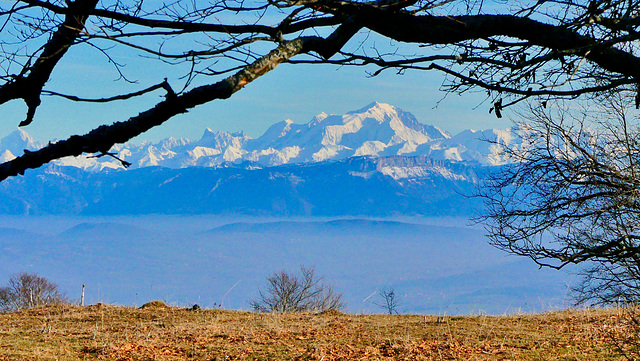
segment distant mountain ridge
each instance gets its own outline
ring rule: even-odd
[[[432,159],[476,163],[482,165],[502,165],[508,161],[501,155],[502,147],[519,147],[522,142],[523,130],[516,127],[508,129],[479,131],[467,130],[453,136],[437,127],[421,123],[410,113],[388,104],[373,102],[365,107],[342,115],[319,114],[306,124],[296,124],[291,119],[274,124],[260,137],[253,139],[242,132],[233,133],[214,131],[207,128],[199,140],[168,138],[157,143],[145,142],[140,144],[130,143],[115,145],[111,151],[117,153],[121,159],[132,163],[132,168],[159,166],[170,168],[183,168],[195,166],[218,167],[230,164],[250,163],[257,167],[344,160],[350,157],[366,156],[379,157],[404,156],[427,156]],[[24,130],[20,129],[0,141],[0,161],[7,161],[22,153],[23,149],[34,150],[44,145],[31,138]],[[58,160],[54,164],[75,167],[90,171],[123,168],[120,162],[110,157],[92,158],[84,156]]]
[[[431,159],[425,156],[368,157],[363,156],[337,161],[329,161],[256,168],[248,164],[216,168],[212,167],[189,167],[185,168],[147,167],[124,171],[88,172],[76,167],[54,166],[27,172],[24,176],[10,178],[0,183],[0,214],[111,215],[176,214],[239,214],[263,216],[318,216],[467,215],[472,214],[482,202],[476,198],[471,198],[484,171],[484,167]]]
[[[300,264],[310,265],[335,283],[335,289],[340,290],[351,312],[381,312],[377,304],[362,301],[382,287],[396,287],[405,312],[436,314],[477,313],[479,309],[485,314],[502,314],[507,311],[524,312],[561,308],[572,278],[567,273],[541,269],[528,260],[514,259],[487,245],[481,228],[463,226],[464,220],[445,224],[427,224],[358,218],[342,219],[275,218],[177,217],[151,215],[140,217],[47,217],[46,221],[38,217],[6,217],[0,230],[0,273],[6,276],[22,269],[33,270],[59,282],[61,289],[72,294],[82,283],[87,285],[86,303],[140,304],[156,299],[183,305],[199,304],[203,307],[219,307],[223,302],[226,309],[245,309],[269,273],[279,269],[296,270]]]
[[[502,154],[504,147],[522,147],[528,130],[515,127],[507,130],[465,131],[453,136],[436,127],[420,123],[409,113],[387,104],[373,103],[361,109],[342,115],[319,114],[306,124],[296,124],[289,120],[274,124],[260,137],[253,139],[242,133],[217,132],[207,129],[198,141],[170,138],[154,143],[117,145],[111,150],[133,165],[125,172],[118,160],[108,157],[95,158],[88,156],[62,159],[40,169],[0,182],[0,214],[83,214],[90,215],[147,214],[241,214],[265,216],[323,216],[470,215],[481,206],[481,199],[468,197],[477,193],[476,189],[488,167],[501,166],[509,161]],[[0,141],[6,150],[0,156],[10,159],[23,149],[35,150],[41,145],[21,129]]]

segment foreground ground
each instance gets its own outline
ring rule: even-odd
[[[466,317],[355,315],[337,313],[311,314],[262,314],[215,310],[188,310],[157,304],[140,309],[102,305],[85,307],[59,306],[9,314],[0,314],[0,360],[271,360],[373,360],[395,359],[418,360],[623,360],[638,357],[636,336],[640,329],[630,321],[628,310],[566,311],[541,314],[492,317],[484,316]]]

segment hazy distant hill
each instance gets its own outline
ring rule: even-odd
[[[475,192],[478,175],[484,169],[445,161],[435,161],[425,157],[398,157],[384,158],[356,157],[341,161],[331,161],[254,169],[239,166],[226,168],[194,167],[177,169],[152,167],[123,171],[88,172],[72,167],[55,167],[28,172],[25,176],[12,178],[0,183],[0,214],[75,214],[98,215],[137,214],[225,214],[331,216],[354,215],[382,216],[397,215],[468,215],[479,206],[479,200],[466,197]]]
[[[51,231],[47,226],[62,220],[56,219],[33,226],[24,219],[17,222],[31,225],[32,232],[0,227],[0,282],[17,271],[37,272],[57,282],[75,299],[84,283],[87,287],[87,303],[104,302],[138,306],[155,298],[171,304],[190,305],[197,303],[206,308],[222,303],[225,308],[246,309],[267,275],[282,269],[294,271],[302,264],[312,266],[342,293],[351,312],[380,312],[379,307],[366,298],[383,287],[394,287],[400,298],[402,312],[443,314],[481,312],[499,314],[504,312],[542,310],[565,305],[567,274],[538,267],[527,260],[509,257],[486,243],[483,230],[460,225],[448,227],[395,221],[357,219],[321,220],[300,218],[296,221],[256,219],[206,228],[207,222],[216,221],[212,216],[198,218],[197,229],[191,229],[196,218],[157,216],[142,217],[82,218],[61,232]]]

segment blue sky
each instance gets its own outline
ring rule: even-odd
[[[139,137],[136,141],[147,140],[155,141],[171,136],[198,139],[206,128],[225,131],[243,131],[253,137],[259,136],[272,124],[289,118],[298,123],[305,123],[318,113],[341,114],[358,109],[374,101],[392,104],[414,114],[421,122],[437,126],[453,134],[465,129],[505,128],[510,125],[507,119],[499,119],[488,113],[489,103],[481,104],[484,99],[484,92],[470,93],[460,96],[452,94],[441,100],[446,95],[439,90],[444,75],[433,71],[413,71],[399,76],[391,69],[373,78],[368,77],[365,68],[318,65],[283,64],[226,100],[215,101],[190,111]],[[23,129],[40,141],[65,138],[73,134],[83,134],[100,125],[125,120],[152,106],[161,99],[162,92],[158,91],[136,99],[103,105],[77,103],[45,96],[33,123]],[[59,65],[46,88],[65,93],[90,97],[103,97],[117,94],[123,82],[116,82],[117,74],[107,62],[87,49],[72,50]],[[167,76],[174,87],[180,88],[178,73],[154,63],[142,63],[124,52],[114,56],[127,65],[124,69],[126,74],[140,83],[128,87],[125,92],[135,91],[160,82]],[[26,108],[20,100],[1,105],[3,120],[0,124],[0,137],[9,134],[24,117]]]

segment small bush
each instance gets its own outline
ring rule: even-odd
[[[140,306],[140,309],[163,309],[168,308],[170,307],[163,302],[163,301],[156,300],[143,304],[144,305]]]
[[[259,296],[257,300],[250,301],[251,307],[257,312],[322,312],[330,310],[340,310],[346,306],[341,300],[342,294],[335,293],[332,287],[324,282],[324,277],[316,277],[314,268],[308,268],[301,266],[299,275],[292,274],[285,271],[279,271],[267,277],[267,286],[265,290],[259,290]]]
[[[8,281],[8,285],[0,288],[0,312],[13,312],[40,306],[68,303],[66,296],[58,290],[58,285],[34,273],[23,272],[12,276]]]

